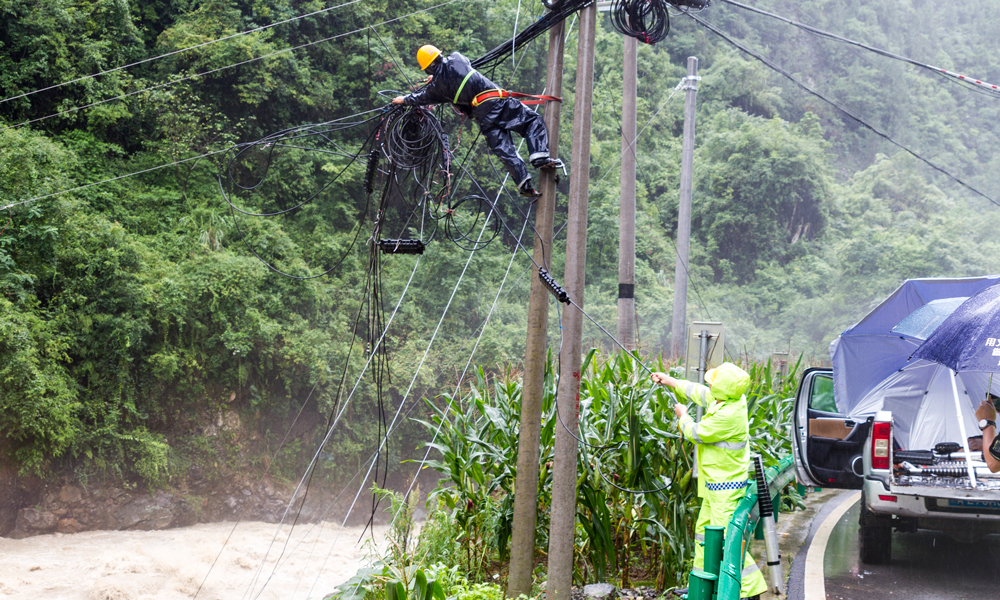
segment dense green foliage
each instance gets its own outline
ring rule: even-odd
[[[343,163],[313,152],[288,153],[270,167],[276,175],[258,194],[256,209],[301,198],[304,190],[324,190],[309,206],[287,218],[238,221],[285,268],[312,274],[346,254],[343,264],[328,277],[302,282],[274,275],[244,247],[215,181],[224,148],[298,125],[326,121],[376,109],[418,77],[413,51],[427,41],[477,57],[542,13],[539,1],[461,0],[439,6],[425,0],[366,0],[337,7],[310,0],[9,1],[0,3],[0,101],[0,156],[0,205],[33,200],[5,212],[0,241],[0,433],[26,472],[68,465],[82,478],[99,471],[161,484],[193,463],[216,469],[219,461],[197,457],[210,450],[236,468],[235,432],[215,436],[207,425],[229,412],[239,413],[259,452],[273,452],[304,402],[293,445],[273,466],[287,477],[300,471],[336,406],[345,410],[327,448],[329,473],[348,478],[376,446],[375,385],[365,376],[348,403],[348,394],[367,357],[364,341],[352,346],[355,315],[364,308],[369,221],[355,221],[364,206],[363,168],[355,164],[332,184]],[[729,355],[759,357],[781,349],[823,362],[827,342],[908,276],[976,275],[1000,270],[999,210],[681,16],[675,16],[666,42],[639,50],[637,303],[642,349],[655,353],[669,341],[683,104],[675,88],[691,55],[701,59],[689,317],[726,322]],[[387,314],[407,290],[386,338],[393,372],[386,399],[388,414],[455,386],[487,315],[491,317],[474,356],[478,365],[516,364],[523,354],[529,262],[513,243],[523,217],[504,199],[511,232],[475,255],[451,299],[469,253],[438,238],[422,258],[384,256],[382,281]],[[997,100],[917,68],[817,37],[720,2],[700,14],[894,137],[989,195],[1000,195],[995,181]],[[1000,81],[994,52],[1000,9],[985,0],[950,5],[775,0],[769,9],[837,33],[985,80]],[[606,327],[614,322],[617,293],[618,159],[620,152],[621,40],[603,17],[597,34],[586,307]],[[496,177],[473,124],[445,110],[441,114],[459,160],[468,160],[476,176],[496,191]],[[543,92],[544,37],[490,75],[515,90]],[[559,154],[570,156],[578,29],[569,27]],[[407,418],[389,448],[390,465],[411,454],[423,432]],[[352,152],[360,150],[371,131],[365,125],[331,140]],[[216,39],[327,8],[324,12],[215,43]],[[607,337],[588,324],[585,344],[609,348]],[[422,363],[422,357],[450,297],[450,309]],[[560,278],[562,242],[552,252],[552,272]],[[77,81],[82,76],[138,62],[136,66]],[[550,340],[559,345],[558,319],[552,316]],[[138,176],[82,187],[148,169]],[[557,225],[567,209],[560,195]]]

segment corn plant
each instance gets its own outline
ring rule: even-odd
[[[790,430],[797,382],[795,375],[800,369],[802,360],[801,356],[790,370],[789,376],[783,379],[774,371],[770,359],[765,363],[753,363],[745,366],[751,377],[751,387],[747,394],[750,423],[751,445],[754,451],[761,454],[766,466],[772,466],[791,452]]]
[[[429,461],[428,466],[442,473],[441,485],[430,495],[440,500],[452,513],[462,531],[461,543],[466,567],[472,578],[483,576],[492,551],[496,560],[501,561],[505,558],[512,529],[513,509],[513,487],[515,482],[521,398],[521,382],[508,374],[503,378],[496,378],[490,383],[482,368],[476,370],[476,379],[468,394],[455,398],[443,394],[437,403],[428,402],[433,412],[432,421],[419,421],[430,431],[440,430],[436,441],[428,444],[440,456]],[[541,490],[546,492],[539,500],[540,509],[549,505],[551,478],[548,467],[551,463],[554,444],[554,407],[555,385],[551,356],[547,360],[547,373],[543,398],[543,425],[541,437]]]
[[[621,587],[630,587],[632,571],[648,573],[660,589],[681,584],[690,568],[693,555],[693,529],[698,503],[692,479],[692,449],[679,438],[671,405],[672,396],[663,388],[652,384],[637,355],[626,353],[603,357],[591,350],[584,359],[579,399],[579,443],[576,548],[577,582],[605,581],[618,576]],[[433,419],[422,423],[430,430],[442,429],[431,446],[439,455],[428,464],[444,476],[433,493],[451,512],[461,532],[463,559],[470,578],[483,577],[488,559],[504,560],[510,532],[520,416],[521,383],[509,373],[490,381],[481,368],[469,390],[457,397],[443,396],[431,404]],[[752,446],[771,465],[789,451],[787,432],[796,382],[794,376],[780,382],[768,363],[746,365],[753,381],[748,395]],[[551,467],[555,429],[560,426],[555,409],[557,374],[550,354],[546,364],[540,449],[537,547],[547,547],[548,509],[551,503]]]
[[[692,465],[669,421],[673,414],[668,408],[668,397],[660,386],[653,386],[633,355],[623,352],[597,365],[593,351],[586,356],[580,396],[581,470],[578,503],[580,522],[586,534],[579,549],[586,560],[581,563],[591,576],[581,573],[581,579],[606,580],[608,574],[621,574],[621,587],[630,587],[631,567],[641,564],[656,575],[657,584],[662,587],[668,580],[676,580],[693,554],[691,519],[694,498],[690,483]]]

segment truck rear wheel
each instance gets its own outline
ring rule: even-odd
[[[859,550],[861,563],[879,565],[888,564],[891,560],[892,521],[890,517],[873,514],[868,510],[864,495],[862,493],[859,523]]]

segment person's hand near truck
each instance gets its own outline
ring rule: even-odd
[[[990,400],[983,400],[976,410],[976,418],[983,436],[982,446],[984,459],[991,472],[995,473],[1000,472],[1000,439],[996,434],[996,409]]]

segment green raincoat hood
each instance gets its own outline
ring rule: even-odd
[[[737,401],[748,391],[750,384],[750,377],[748,373],[734,364],[726,362],[706,374],[706,381],[715,378],[711,386],[711,395],[715,400],[728,401]]]

